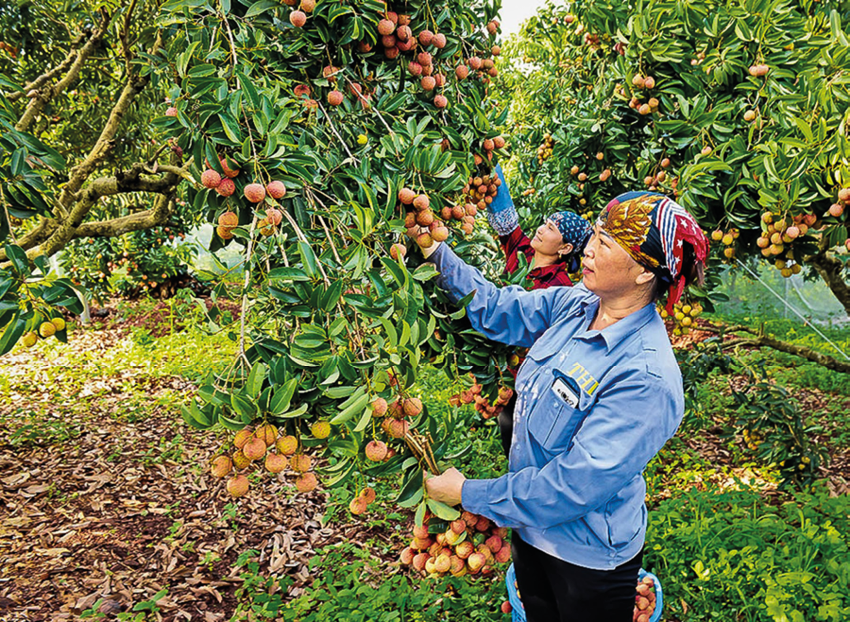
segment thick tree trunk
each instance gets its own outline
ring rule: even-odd
[[[810,256],[806,258],[806,263],[813,265],[821,277],[835,296],[843,306],[848,316],[850,316],[850,286],[844,279],[842,273],[844,268],[844,264],[841,260],[830,254],[826,250],[822,250],[818,254]]]

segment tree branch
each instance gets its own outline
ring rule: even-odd
[[[696,327],[697,330],[723,335],[743,332],[753,336],[745,338],[737,336],[730,341],[722,342],[721,347],[725,348],[735,346],[756,347],[754,348],[767,347],[783,352],[798,356],[819,364],[829,369],[845,373],[850,373],[850,361],[843,361],[837,358],[820,353],[809,347],[801,346],[780,340],[759,330],[744,326],[737,325],[733,326],[727,326],[720,323]]]
[[[19,131],[25,131],[40,114],[47,104],[78,78],[80,71],[94,49],[100,42],[108,26],[111,17],[103,11],[101,23],[93,33],[87,42],[76,55],[66,75],[55,86],[47,87],[35,97],[31,98],[23,115],[14,128]]]
[[[59,74],[67,70],[74,61],[78,54],[77,47],[86,36],[82,34],[71,44],[71,48],[66,58],[58,65],[24,86],[22,91],[7,94],[6,97],[10,102],[15,102],[33,89],[39,89],[45,84]]]

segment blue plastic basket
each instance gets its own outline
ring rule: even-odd
[[[513,562],[507,571],[505,580],[508,593],[508,599],[512,608],[512,622],[526,622],[526,618],[523,605],[516,588],[516,576]],[[642,581],[644,577],[648,576],[652,578],[654,585],[656,597],[656,606],[652,616],[650,618],[650,622],[658,622],[661,618],[663,607],[663,595],[661,583],[657,576],[640,568],[638,579]]]
[[[650,618],[650,622],[658,622],[661,618],[663,607],[663,595],[661,583],[657,576],[648,572],[641,568],[639,572],[638,579],[642,581],[644,577],[648,576],[653,580],[656,598],[656,602],[655,609],[652,616]]]

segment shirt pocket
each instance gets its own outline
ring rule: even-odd
[[[547,376],[546,384],[542,394],[537,398],[530,413],[528,421],[528,428],[529,432],[540,446],[549,453],[556,454],[569,449],[577,429],[587,413],[580,407],[574,407],[567,403],[551,389],[555,376],[550,372]]]

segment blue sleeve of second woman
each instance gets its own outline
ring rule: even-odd
[[[456,302],[475,290],[475,295],[465,309],[474,329],[492,340],[510,345],[529,347],[549,328],[565,307],[573,290],[567,287],[559,287],[527,291],[518,285],[498,288],[484,278],[480,271],[466,264],[445,244],[441,244],[431,257],[440,273],[438,284]]]

